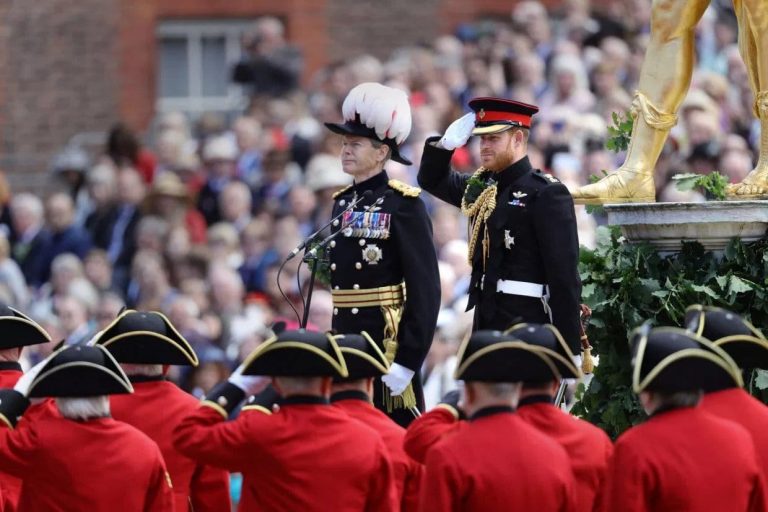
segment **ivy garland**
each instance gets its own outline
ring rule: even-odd
[[[759,328],[768,325],[768,237],[748,244],[733,238],[720,258],[697,242],[685,243],[681,252],[661,257],[652,246],[628,244],[617,227],[611,228],[600,227],[598,231],[598,242],[595,250],[581,249],[579,268],[583,286],[582,300],[592,308],[593,314],[588,331],[590,340],[599,359],[592,382],[586,390],[582,384],[577,392],[579,399],[572,409],[573,413],[602,428],[613,438],[644,419],[645,415],[631,389],[631,375],[628,336],[632,329],[651,318],[655,325],[681,325],[687,305],[699,303],[723,307],[739,313]],[[753,393],[768,403],[768,372],[759,371],[745,379]]]

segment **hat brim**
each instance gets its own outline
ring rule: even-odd
[[[719,347],[729,354],[739,367],[743,369],[751,369],[755,368],[768,369],[768,342],[764,339],[743,335],[734,335],[721,338],[713,342],[715,346]]]
[[[316,345],[299,340],[290,340],[273,337],[259,345],[246,359],[243,364],[243,375],[252,375],[292,377],[348,377],[348,372],[346,363],[336,342],[329,333],[327,337],[329,344],[327,352]]]
[[[89,397],[116,394],[127,394],[133,392],[133,387],[115,359],[102,347],[97,347],[71,345],[61,348],[45,365],[30,385],[28,394],[28,398],[59,397]]]
[[[521,127],[508,124],[495,124],[493,125],[483,126],[479,126],[473,129],[472,135],[487,135],[491,134],[500,133],[510,130],[514,128],[521,128]]]
[[[389,147],[391,151],[391,160],[409,166],[414,165],[412,162],[399,153],[399,149],[395,141],[391,139],[383,140],[378,137],[374,129],[369,128],[363,124],[350,122],[342,123],[323,123],[327,128],[333,132],[341,135],[358,136],[367,138],[381,142]]]
[[[365,348],[358,348],[350,346],[344,346],[343,340],[347,335],[338,335],[334,336],[343,355],[348,371],[348,375],[346,378],[338,377],[334,377],[334,382],[341,382],[350,381],[385,375],[388,373],[390,365],[384,354],[379,347],[368,334],[364,330],[361,334],[367,345]]]
[[[557,367],[546,350],[520,341],[503,341],[479,349],[464,360],[460,360],[454,376],[458,380],[492,382],[531,382],[549,379],[558,380],[562,377]]]
[[[198,367],[199,361],[194,350],[187,340],[182,336],[166,316],[158,312],[152,312],[144,313],[133,310],[125,310],[95,338],[92,344],[102,346],[108,350],[115,359],[121,363],[136,364],[162,364]],[[170,337],[152,330],[131,328],[125,325],[127,318],[128,322],[137,315],[151,315],[157,319],[161,320]]]
[[[3,334],[0,338],[0,349],[20,348],[21,347],[46,343],[51,341],[50,335],[39,325],[30,318],[19,311],[12,307],[8,306],[8,309],[12,312],[14,316],[8,316],[0,317],[0,324],[3,324]]]

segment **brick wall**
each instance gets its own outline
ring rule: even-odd
[[[4,88],[0,94],[2,137],[2,152],[0,165],[13,170],[12,183],[16,189],[44,185],[51,156],[73,136],[79,133],[103,130],[117,118],[117,63],[115,58],[117,17],[116,2],[112,0],[15,0],[0,8],[2,27],[0,34],[0,72]]]

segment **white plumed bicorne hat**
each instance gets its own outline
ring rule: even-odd
[[[389,146],[392,152],[392,160],[407,165],[413,164],[399,153],[399,145],[403,143],[410,133],[412,121],[410,107],[407,95],[404,91],[372,82],[360,83],[349,92],[342,105],[342,112],[345,123],[324,123],[333,132],[345,135],[355,135],[379,140]]]

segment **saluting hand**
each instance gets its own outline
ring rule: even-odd
[[[437,145],[448,150],[452,150],[465,145],[471,135],[475,127],[475,113],[469,113],[452,122]]]
[[[245,392],[247,397],[261,392],[270,384],[271,380],[269,377],[249,375],[243,375],[244,365],[242,364],[228,377],[228,382],[236,386]]]

